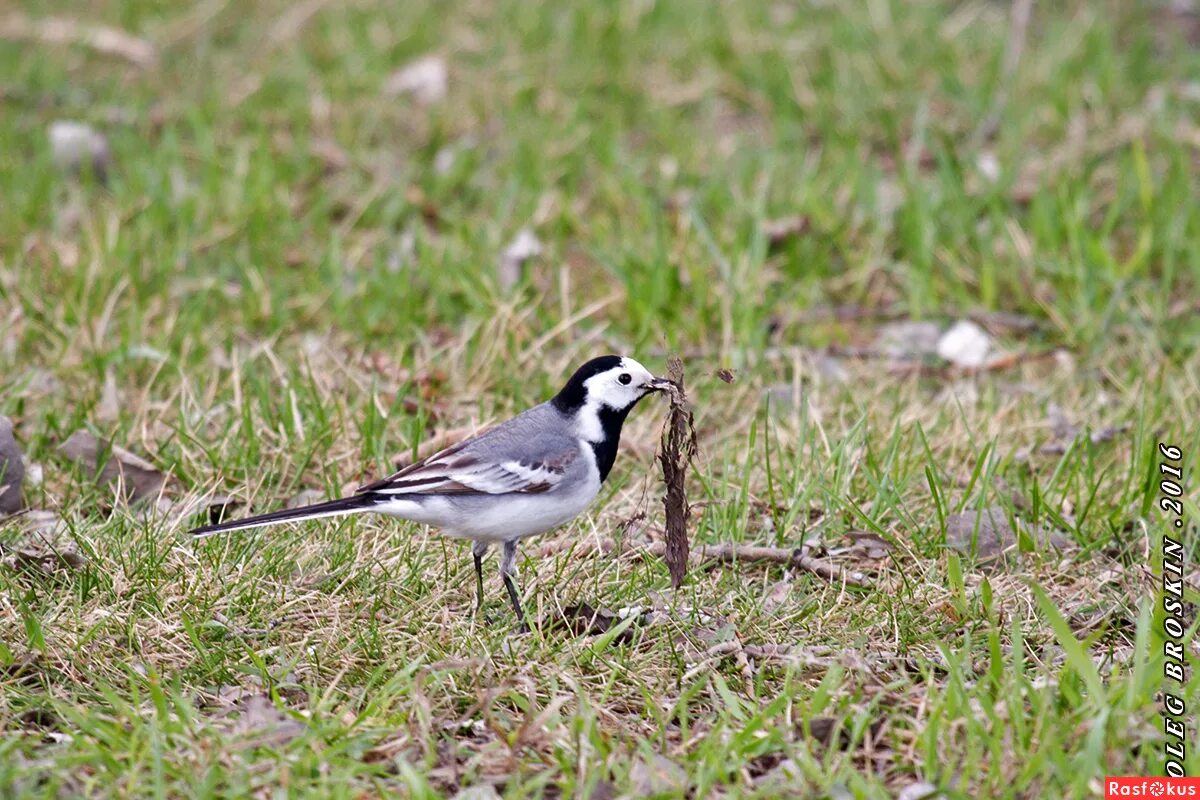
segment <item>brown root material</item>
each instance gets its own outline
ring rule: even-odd
[[[664,502],[666,516],[665,559],[670,573],[673,588],[678,590],[686,576],[689,548],[687,528],[688,508],[686,496],[686,475],[688,466],[696,451],[696,439],[693,414],[685,393],[683,364],[679,357],[673,355],[668,361],[668,377],[674,385],[670,393],[671,410],[664,432],[659,458],[666,490]]]

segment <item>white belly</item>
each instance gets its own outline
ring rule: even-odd
[[[582,513],[598,494],[601,483],[596,479],[579,483],[572,492],[554,491],[541,494],[515,493],[499,495],[477,495],[473,494],[429,496],[416,500],[400,497],[375,507],[371,510],[437,527],[450,536],[495,542],[517,539],[542,533],[567,522]]]

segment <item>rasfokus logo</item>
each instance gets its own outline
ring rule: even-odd
[[[1110,798],[1184,798],[1189,797],[1200,798],[1200,777],[1156,777],[1123,776],[1119,777],[1106,777],[1104,781],[1106,800]]]

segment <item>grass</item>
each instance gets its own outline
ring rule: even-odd
[[[38,535],[24,516],[0,522],[9,549],[66,548],[83,556],[76,565],[0,566],[0,794],[7,796],[439,796],[486,784],[505,797],[720,796],[888,797],[922,780],[955,797],[1096,797],[1104,774],[1161,774],[1161,650],[1153,567],[1167,523],[1157,511],[1157,441],[1183,448],[1186,486],[1195,486],[1200,280],[1194,18],[1158,3],[1038,4],[1016,72],[1005,74],[1008,8],[994,3],[461,3],[166,3],[114,0],[89,6],[85,21],[122,27],[157,45],[159,62],[145,69],[86,48],[0,38],[0,409],[45,481],[25,487],[27,503],[62,520]],[[408,523],[364,518],[192,542],[190,503],[209,493],[230,494],[254,511],[277,508],[305,489],[336,494],[444,430],[492,422],[550,395],[576,362],[606,351],[630,352],[658,371],[669,351],[686,354],[702,449],[691,483],[693,543],[739,542],[793,548],[808,538],[833,561],[872,576],[862,589],[769,563],[695,566],[677,596],[660,561],[585,553],[603,538],[649,539],[662,509],[653,456],[664,408],[650,402],[633,414],[610,483],[589,515],[524,547],[521,583],[535,631],[519,636],[508,622],[494,556],[486,563],[491,625],[473,618],[470,547]],[[947,322],[983,313],[1006,353],[1057,353],[973,376],[853,357],[893,318]],[[1043,549],[995,570],[945,546],[954,515],[994,505],[1072,540],[1065,556]],[[173,477],[162,503],[128,507],[56,450],[79,427],[139,453]],[[114,157],[108,182],[69,178],[53,163],[45,129],[60,119],[84,120],[106,133]],[[448,95],[430,106],[382,92],[389,73],[431,51],[449,65]],[[658,622],[581,636],[556,623],[565,607],[656,607]],[[498,280],[499,253],[525,227],[545,246],[510,289]],[[5,14],[79,17],[75,4],[25,2]],[[804,215],[804,234],[773,244],[768,222]],[[847,547],[864,531],[887,542],[882,560]],[[978,134],[989,112],[999,112],[995,137]],[[1191,709],[1200,701],[1195,677],[1182,690]]]

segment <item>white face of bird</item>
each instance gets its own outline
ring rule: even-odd
[[[662,390],[670,382],[656,377],[637,361],[628,357],[622,357],[616,365],[592,375],[583,382],[587,392],[587,402],[618,410],[626,410],[633,407],[637,402],[651,392]]]

